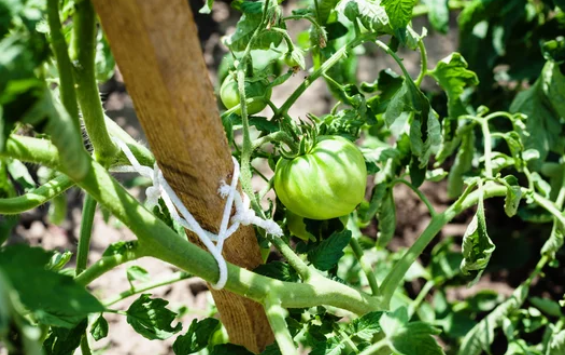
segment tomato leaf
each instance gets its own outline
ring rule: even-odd
[[[102,314],[101,314],[93,324],[92,324],[90,332],[94,339],[97,341],[108,336],[109,327],[108,323],[105,319]]]
[[[205,348],[209,343],[212,336],[220,327],[220,323],[218,320],[211,318],[207,318],[200,321],[193,320],[186,334],[177,337],[172,347],[175,355],[185,355],[197,352]]]
[[[23,187],[26,192],[36,187],[36,184],[34,180],[31,176],[26,165],[18,160],[11,160],[7,166],[8,171],[13,180],[22,187]]]
[[[386,13],[388,16],[393,29],[395,30],[404,28],[408,25],[412,18],[412,13],[416,0],[382,0],[381,4],[385,9]]]
[[[323,26],[326,25],[326,24],[331,12],[335,9],[336,5],[341,1],[339,0],[318,0],[316,8],[317,14],[316,12],[316,17],[318,21],[319,24]]]
[[[388,191],[386,183],[382,183],[374,186],[371,192],[371,197],[370,201],[363,201],[358,209],[358,217],[362,223],[366,224],[370,222],[373,217],[379,212],[381,205]]]
[[[65,251],[64,253],[56,252],[54,252],[49,262],[46,266],[46,269],[55,271],[59,271],[71,260],[73,253],[69,251]]]
[[[141,267],[136,265],[132,265],[134,266],[129,266],[126,271],[128,281],[131,287],[133,288],[133,281],[149,281],[150,279],[148,271]]]
[[[310,353],[310,355],[338,355],[342,354],[342,350],[345,348],[345,344],[343,344],[337,337],[333,337],[325,341],[321,342],[317,342]]]
[[[335,267],[340,259],[344,254],[343,249],[348,245],[352,235],[351,231],[347,230],[344,230],[340,232],[335,232],[327,239],[323,241],[314,249],[308,252],[308,260],[318,269],[322,271],[327,271]]]
[[[529,163],[533,168],[537,170],[541,167],[541,163],[546,159],[550,151],[561,154],[565,151],[565,146],[563,138],[563,128],[560,122],[560,117],[565,117],[565,81],[565,76],[561,73],[558,65],[554,62],[548,61],[544,67],[541,76],[531,88],[518,94],[510,106],[510,112],[520,112],[527,115],[526,126],[526,134],[522,136],[525,149],[534,149],[539,152],[540,158]]]
[[[378,225],[379,232],[377,238],[377,244],[380,248],[384,248],[390,241],[394,236],[396,228],[396,207],[395,203],[392,189],[389,188],[386,192],[378,211],[377,215]]]
[[[200,7],[199,13],[204,14],[209,14],[211,13],[214,1],[215,0],[205,0],[205,2],[201,9]]]
[[[297,273],[289,264],[278,261],[274,261],[261,265],[252,271],[256,273],[282,281],[297,282],[299,278]]]
[[[505,200],[504,208],[507,216],[512,217],[516,215],[519,207],[522,196],[522,191],[519,185],[518,180],[515,176],[509,175],[504,178],[504,179],[508,184],[507,192]]]
[[[240,52],[245,50],[257,28],[262,25],[263,11],[265,0],[261,0],[256,2],[242,2],[240,8],[243,14],[237,24],[235,33],[228,38],[227,44],[233,51]],[[275,48],[280,44],[283,38],[282,33],[275,31],[269,31],[265,30],[260,32],[255,38],[250,49],[262,49],[266,50],[270,49],[272,44]],[[270,18],[276,18],[281,17],[279,3],[268,0],[268,11]]]
[[[544,244],[542,248],[541,253],[543,255],[549,256],[551,259],[555,259],[557,252],[563,247],[565,239],[565,235],[561,223],[554,219],[554,222],[551,234],[548,240]]]
[[[84,319],[76,326],[70,329],[57,327],[52,327],[49,335],[43,344],[43,350],[46,355],[72,355],[79,346],[82,338],[87,328],[88,324],[87,319]]]
[[[433,28],[437,31],[441,33],[446,34],[448,30],[449,22],[449,13],[448,0],[424,0],[423,2],[427,5],[428,9],[428,19]]]
[[[563,316],[563,312],[561,310],[561,306],[556,302],[550,299],[543,298],[537,297],[530,297],[529,300],[534,306],[543,312],[551,316],[555,317],[559,317]]]
[[[359,318],[353,320],[351,324],[351,331],[352,335],[360,338],[367,341],[371,341],[374,335],[382,331],[379,321],[384,313],[381,311],[374,311],[366,314]]]
[[[95,61],[96,69],[96,77],[99,82],[103,83],[111,79],[114,74],[115,68],[116,63],[112,53],[110,47],[109,43],[103,31],[99,31],[97,38],[97,44]]]
[[[547,354],[556,355],[564,355],[565,353],[565,330],[562,330],[551,337]]]
[[[21,302],[35,317],[38,322],[56,327],[72,328],[79,324],[89,313],[101,312],[105,309],[96,298],[86,291],[84,287],[75,283],[74,279],[51,270],[47,270],[46,266],[50,262],[51,254],[40,248],[33,248],[23,245],[11,245],[0,250],[0,267],[18,294]],[[68,300],[62,304],[61,299]]]
[[[349,20],[354,21],[359,20],[365,28],[369,29],[375,32],[378,32],[392,34],[392,29],[389,22],[389,19],[384,7],[378,1],[364,0],[348,0],[340,2],[339,9]]]
[[[473,280],[470,285],[476,284],[489,262],[495,247],[487,232],[482,195],[478,204],[477,212],[468,226],[464,236],[462,248],[463,258],[461,265],[461,269],[464,275],[473,275]]]
[[[142,294],[129,308],[126,312],[127,314],[127,321],[134,329],[138,333],[150,340],[159,339],[163,340],[168,338],[182,330],[182,325],[178,322],[173,328],[171,324],[175,319],[176,313],[166,308],[169,302],[159,298],[151,299],[149,294]]]

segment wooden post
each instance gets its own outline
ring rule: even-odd
[[[92,0],[95,6],[130,95],[152,151],[165,177],[188,209],[205,229],[212,231],[218,230],[225,201],[217,193],[221,180],[230,181],[233,165],[229,149],[197,35],[197,29],[187,0]],[[259,352],[274,339],[262,306],[245,298],[223,291],[211,291],[232,343],[243,345],[253,352]],[[228,240],[224,248],[224,256],[230,262],[251,270],[261,264],[260,251],[252,227],[240,227],[239,231]],[[189,233],[190,241],[197,242],[196,236]]]

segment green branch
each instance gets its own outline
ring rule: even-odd
[[[63,34],[59,14],[59,0],[48,0],[47,7],[48,21],[50,30],[51,42],[56,60],[59,77],[59,89],[62,103],[73,121],[77,135],[80,134],[80,128],[79,113],[72,70],[72,66],[68,52],[67,43]]]
[[[377,280],[371,266],[367,261],[364,255],[363,249],[362,249],[357,240],[353,237],[350,242],[350,245],[353,251],[355,256],[359,263],[362,269],[365,274],[373,295],[375,296],[379,295],[379,288]]]
[[[436,215],[437,214],[433,206],[429,200],[423,193],[422,191],[421,191],[409,182],[403,179],[399,178],[396,179],[395,179],[391,182],[391,186],[395,186],[397,184],[403,184],[410,188],[419,198],[426,206],[429,212],[432,217]]]
[[[96,76],[95,59],[97,42],[96,39],[97,32],[96,21],[96,14],[90,0],[82,0],[75,3],[75,13],[73,19],[73,31],[71,52],[71,56],[75,64],[74,69],[75,80],[77,85],[77,94],[87,132],[94,148],[95,156],[97,161],[101,161],[105,165],[111,163],[118,150],[111,140],[106,127],[104,114],[97,85]]]
[[[463,211],[477,203],[480,195],[479,191],[476,191],[464,196],[445,211],[434,216],[423,233],[395,265],[383,282],[381,286],[381,293],[384,298],[384,303],[387,308],[395,291],[404,281],[404,277],[407,271],[442,228],[456,216]],[[493,184],[486,184],[483,189],[485,199],[500,196],[505,196],[507,191],[506,187]]]
[[[427,54],[423,39],[418,40],[418,45],[421,55],[421,70],[419,75],[416,80],[415,84],[419,87],[421,84],[427,73]]]
[[[106,308],[125,299],[136,294],[142,293],[159,287],[164,286],[175,283],[179,281],[186,280],[194,276],[185,272],[177,272],[162,279],[154,281],[150,281],[133,287],[125,291],[114,297],[107,299],[102,302]]]
[[[87,267],[88,255],[90,247],[90,242],[92,234],[93,223],[95,215],[97,202],[88,194],[85,197],[80,228],[80,232],[77,255],[76,268],[76,275],[80,275]]]
[[[74,184],[67,175],[60,175],[41,186],[23,195],[11,198],[0,199],[0,214],[19,214],[37,207],[56,197],[74,185]]]
[[[288,311],[280,306],[280,301],[276,294],[272,293],[265,301],[265,309],[267,317],[282,355],[298,355],[297,348],[290,333],[285,319],[288,315]]]

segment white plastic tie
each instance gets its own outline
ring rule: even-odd
[[[219,278],[216,284],[211,285],[215,289],[223,289],[227,281],[227,264],[222,254],[224,242],[237,231],[240,225],[254,225],[265,230],[269,234],[279,237],[284,235],[279,225],[270,219],[266,220],[258,217],[250,207],[250,201],[247,195],[243,193],[243,199],[237,188],[240,173],[239,164],[236,159],[232,157],[234,168],[231,184],[229,185],[222,181],[218,190],[219,195],[226,200],[223,215],[218,234],[213,233],[202,228],[169,185],[156,163],[153,168],[142,166],[126,144],[120,138],[112,137],[114,142],[123,152],[132,166],[120,166],[114,167],[109,171],[120,173],[130,173],[135,172],[152,180],[152,185],[146,189],[146,205],[151,210],[158,205],[158,199],[162,198],[173,220],[183,227],[195,233],[216,260],[219,268]],[[231,217],[232,208],[235,203],[235,215]]]

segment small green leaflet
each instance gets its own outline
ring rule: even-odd
[[[412,18],[412,12],[416,2],[416,0],[382,0],[381,4],[385,9],[387,15],[394,30],[400,29],[404,29],[410,22]]]
[[[396,207],[392,189],[388,188],[382,201],[379,207],[377,214],[378,226],[379,232],[377,238],[377,244],[380,248],[384,248],[390,241],[394,236],[396,228]]]
[[[128,267],[126,271],[128,281],[131,287],[133,288],[133,281],[148,281],[150,280],[149,273],[143,268],[139,266],[135,265]]]
[[[199,13],[204,14],[209,14],[211,13],[214,1],[215,0],[205,0],[205,4],[203,6],[199,11]]]
[[[348,245],[352,235],[351,231],[347,230],[344,230],[339,232],[335,232],[327,239],[322,242],[314,249],[308,253],[308,260],[318,269],[322,271],[326,271],[331,269],[336,266],[339,260],[344,254],[343,249]]]
[[[473,158],[475,139],[475,135],[473,131],[469,129],[461,138],[461,143],[454,162],[448,176],[448,196],[451,198],[456,198],[462,194],[464,185],[464,175],[471,171]]]
[[[90,332],[94,339],[97,341],[101,339],[106,337],[108,335],[109,327],[108,323],[105,319],[102,314],[101,314],[93,324],[92,324]]]
[[[507,192],[505,200],[504,208],[506,213],[510,218],[516,215],[519,207],[522,196],[522,191],[519,185],[518,180],[515,176],[509,175],[504,178],[504,179],[508,185],[507,188]]]
[[[65,253],[54,252],[49,262],[46,266],[46,269],[55,271],[59,271],[69,262],[72,257],[72,252],[68,251],[63,252]]]
[[[135,330],[138,333],[150,340],[159,339],[164,340],[181,331],[182,327],[181,323],[177,323],[173,328],[171,324],[175,319],[176,313],[166,308],[169,302],[159,298],[151,299],[149,294],[143,294],[127,309],[127,321]]]
[[[340,1],[341,0],[318,0],[316,8],[316,17],[320,25],[325,26],[332,10],[334,10],[336,6]]]
[[[367,341],[371,341],[375,333],[380,333],[382,330],[379,323],[380,318],[384,314],[381,311],[375,312],[371,312],[364,315],[363,316],[352,321],[351,326],[351,333],[355,336]]]
[[[392,34],[392,30],[390,26],[389,19],[383,6],[378,1],[366,0],[348,0],[344,1],[341,1],[338,7],[340,12],[342,12],[349,20],[354,21],[360,20],[364,27],[373,31],[383,33]]]
[[[530,303],[543,312],[551,316],[556,317],[562,317],[563,315],[560,305],[556,302],[550,299],[543,298],[537,297],[530,297],[529,299]]]
[[[386,312],[380,319],[380,325],[386,336],[389,345],[395,353],[403,355],[444,355],[445,353],[437,343],[433,336],[440,334],[440,330],[424,322],[415,322],[409,323],[408,314],[405,307],[401,307],[392,312]]]
[[[477,212],[468,226],[464,236],[462,248],[463,258],[461,265],[462,272],[466,275],[472,275],[473,279],[469,285],[471,286],[477,282],[487,266],[495,249],[495,246],[487,233],[483,202],[482,187],[480,187],[481,194],[478,205]]]
[[[186,334],[178,337],[173,344],[173,350],[176,355],[188,355],[200,351],[206,347],[214,333],[220,328],[220,324],[218,320],[211,318],[207,318],[200,321],[193,320]]]
[[[551,234],[548,240],[544,244],[540,254],[549,256],[551,259],[555,259],[557,252],[563,247],[565,238],[564,235],[563,227],[560,222],[555,219],[554,218],[554,222]]]
[[[341,355],[343,350],[346,346],[337,337],[333,337],[324,342],[320,342],[316,343],[309,355]]]

